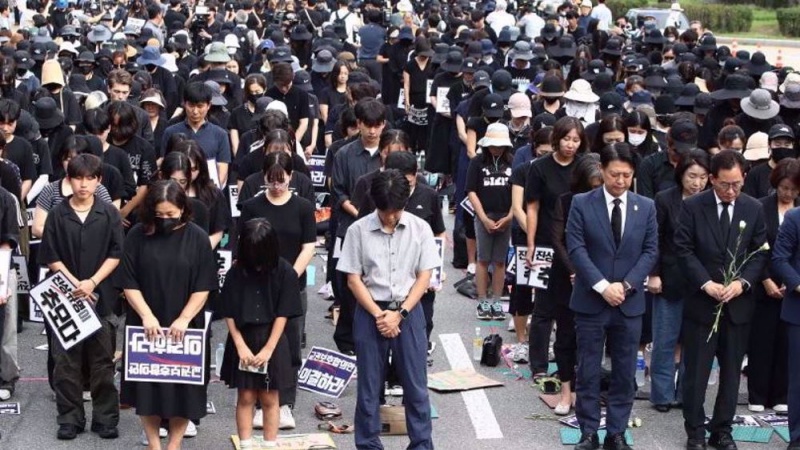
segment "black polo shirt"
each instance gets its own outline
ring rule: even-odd
[[[670,162],[666,151],[650,155],[642,161],[640,172],[636,178],[637,193],[652,199],[654,199],[657,193],[677,185],[675,179],[674,172],[675,168]]]
[[[290,125],[296,130],[301,119],[310,119],[311,115],[308,95],[309,94],[293,85],[285,95],[275,85],[266,91],[265,95],[286,104]]]
[[[122,259],[124,238],[121,217],[116,207],[95,197],[94,203],[84,222],[80,220],[68,201],[64,201],[51,210],[47,218],[38,256],[39,264],[47,265],[60,261],[78,280],[85,280],[93,276],[108,258]],[[97,285],[95,292],[99,294],[100,299],[96,306],[99,316],[105,316],[118,311],[118,296],[110,280],[111,276]]]

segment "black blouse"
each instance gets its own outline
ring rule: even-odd
[[[249,273],[236,264],[228,271],[220,296],[221,312],[224,317],[233,319],[239,329],[247,325],[268,325],[280,317],[293,318],[302,315],[298,279],[292,265],[285,259],[279,258],[278,266],[267,275],[259,273]]]

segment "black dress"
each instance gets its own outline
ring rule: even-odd
[[[208,241],[208,234],[195,224],[188,223],[182,227],[167,234],[146,235],[141,224],[134,226],[126,237],[122,267],[117,271],[119,288],[123,289],[140,290],[145,300],[162,327],[169,327],[179,316],[193,293],[207,291],[217,291],[218,281],[215,258]],[[207,386],[165,383],[128,382],[123,378],[121,386],[121,402],[136,408],[136,414],[142,416],[152,415],[164,418],[179,417],[197,420],[206,416]],[[206,325],[202,311],[190,321],[189,328],[202,329]],[[138,314],[132,312],[126,315],[126,326],[142,326],[142,321]],[[206,341],[206,368],[210,368],[210,347]],[[208,369],[204,380],[208,383]]]
[[[260,351],[269,339],[275,319],[280,317],[293,318],[302,315],[299,298],[300,294],[298,280],[296,273],[290,263],[281,257],[277,267],[267,276],[256,273],[252,274],[237,266],[232,267],[227,274],[220,296],[224,307],[222,316],[233,319],[245,342],[254,355]],[[228,335],[220,374],[222,380],[231,388],[247,389],[274,390],[294,389],[296,382],[296,370],[292,365],[288,339],[283,332],[269,361],[266,377],[260,374],[238,370],[240,359],[232,338]]]

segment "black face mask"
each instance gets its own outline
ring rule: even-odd
[[[248,101],[255,105],[255,104],[259,98],[260,99],[264,95],[263,93],[259,94],[257,94],[247,93],[246,98],[247,96],[247,101]]]
[[[4,85],[0,86],[0,91],[2,92],[2,96],[5,98],[11,98],[13,95],[14,87],[11,85]]]
[[[546,104],[550,105],[554,104],[559,101],[559,98],[557,97],[544,97],[544,100]]]
[[[147,71],[152,73],[153,72],[156,70],[157,66],[154,64],[147,64],[144,66]]]
[[[18,68],[16,71],[16,76],[19,77],[23,77],[29,71],[26,69]]]
[[[155,230],[156,234],[168,234],[172,232],[180,223],[180,219],[172,218],[162,218],[156,217],[154,222]]]
[[[794,148],[775,148],[771,150],[771,159],[776,163],[777,163],[786,158],[793,158],[797,156],[796,152]]]
[[[84,75],[87,75],[93,72],[93,67],[91,66],[79,66],[79,68],[80,72]]]

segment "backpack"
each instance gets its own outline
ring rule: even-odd
[[[502,338],[497,334],[491,334],[485,338],[484,338],[480,363],[490,367],[496,367],[502,358],[501,354],[503,342]]]
[[[346,29],[346,20],[349,16],[351,13],[350,11],[342,17],[340,18],[338,15],[338,10],[332,14],[333,18],[332,24],[334,25],[334,28],[339,27]]]

